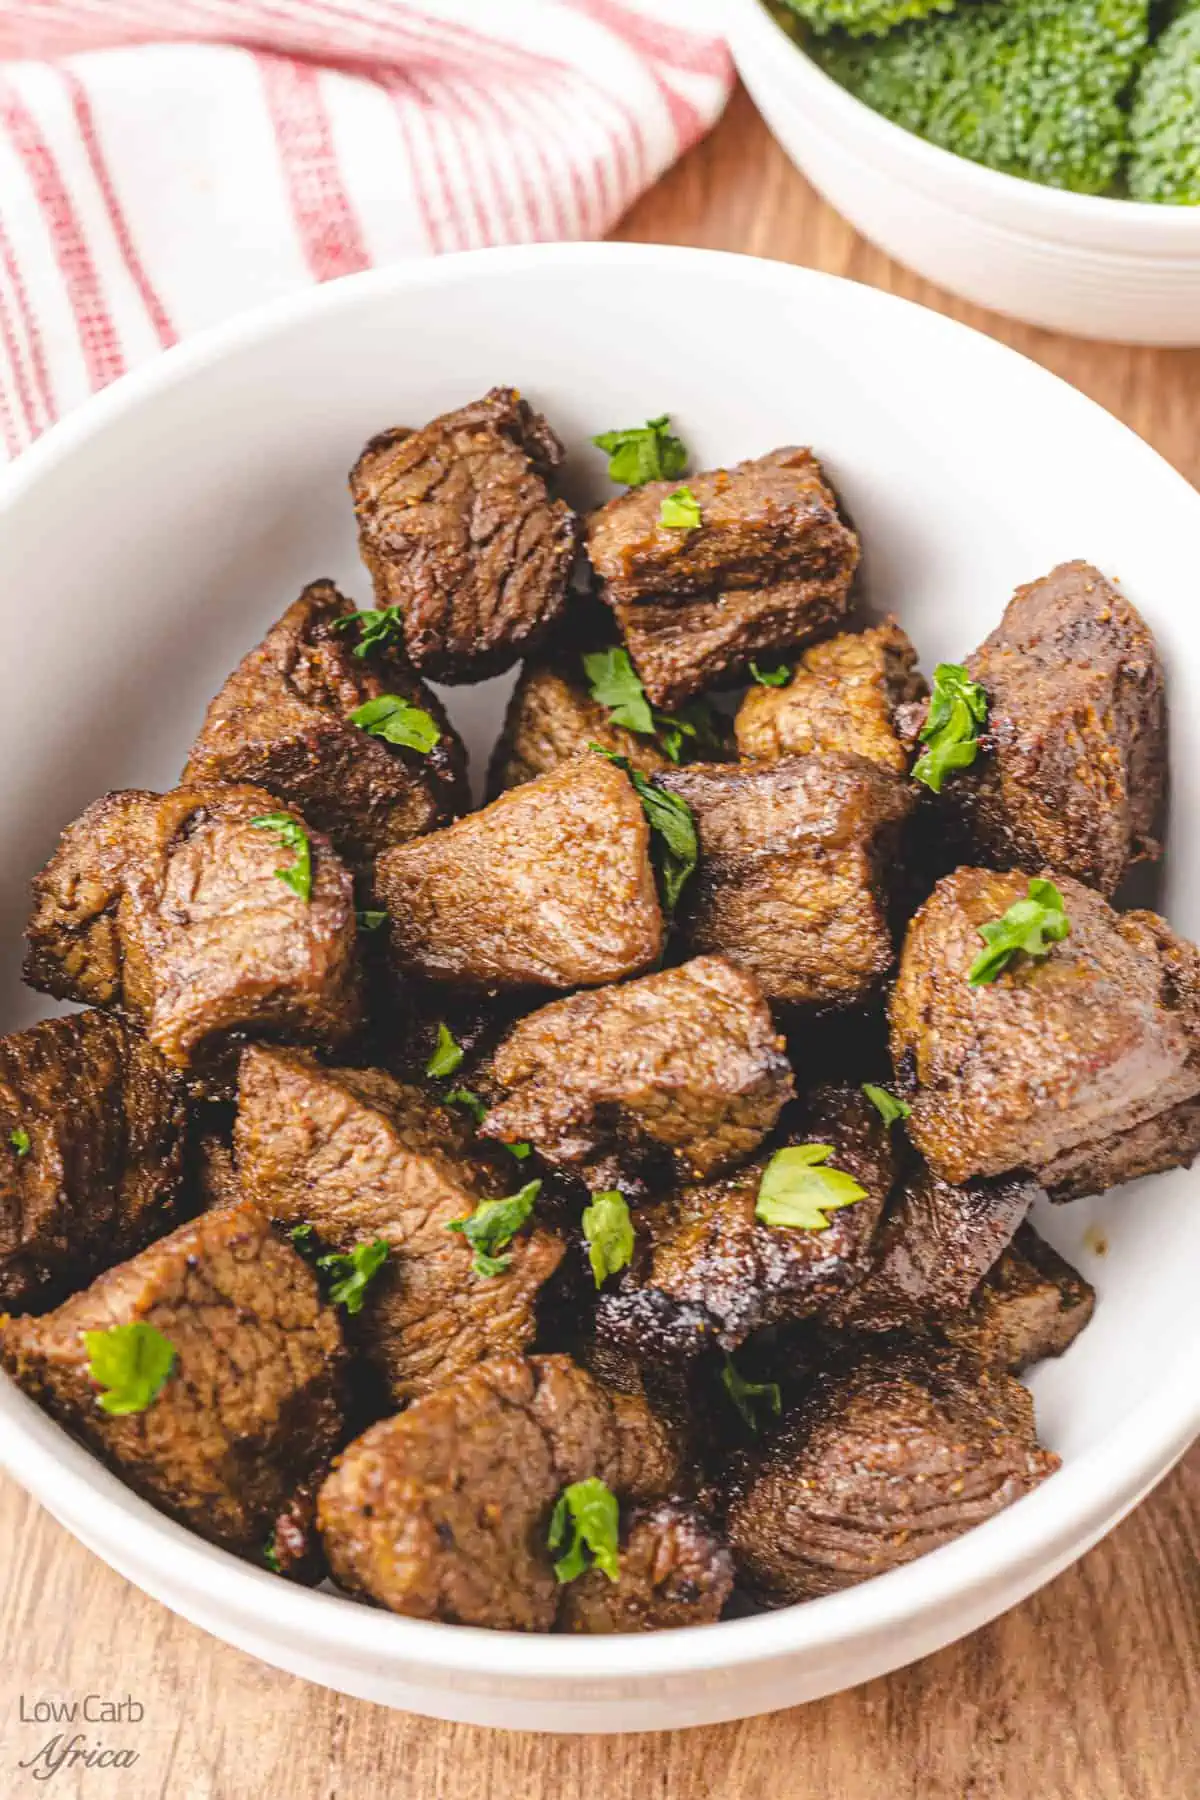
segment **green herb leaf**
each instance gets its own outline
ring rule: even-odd
[[[581,660],[592,698],[607,708],[613,724],[644,735],[653,735],[655,730],[654,719],[641,682],[633,668],[628,652],[624,648],[614,647],[583,654]]]
[[[979,749],[978,735],[987,718],[988,705],[985,689],[969,679],[965,667],[940,663],[935,670],[934,681],[926,722],[919,735],[926,748],[913,768],[912,776],[938,794],[946,776],[951,770],[971,766]]]
[[[22,1126],[18,1126],[10,1132],[9,1141],[19,1158],[23,1158],[29,1154],[31,1149],[31,1140],[28,1131]]]
[[[553,1567],[558,1581],[564,1584],[575,1579],[592,1566],[599,1567],[611,1581],[619,1581],[619,1507],[615,1496],[601,1479],[592,1477],[566,1487],[554,1507],[549,1524],[547,1543],[552,1553],[559,1553]]]
[[[687,452],[683,443],[669,432],[669,414],[647,421],[646,426],[602,433],[592,439],[594,445],[609,455],[608,474],[612,481],[636,487],[657,479],[673,479],[683,473],[687,465]]]
[[[343,1305],[349,1315],[358,1315],[362,1309],[368,1285],[388,1257],[390,1247],[385,1239],[379,1238],[356,1244],[349,1253],[333,1253],[317,1258],[316,1267],[333,1278],[328,1297],[332,1305]]]
[[[1014,903],[999,920],[988,922],[979,927],[979,935],[987,947],[973,963],[968,976],[969,984],[973,986],[991,984],[1019,953],[1042,961],[1049,956],[1052,945],[1067,938],[1071,930],[1061,893],[1053,882],[1036,878],[1029,881],[1026,898]]]
[[[474,1251],[473,1271],[478,1277],[489,1278],[500,1274],[511,1264],[511,1254],[502,1254],[531,1214],[542,1184],[539,1178],[528,1183],[513,1196],[481,1202],[469,1217],[449,1222],[447,1229],[463,1234]]]
[[[310,1261],[316,1261],[317,1241],[315,1229],[311,1223],[301,1223],[292,1228],[288,1235],[293,1246],[301,1256]]]
[[[359,910],[356,914],[357,923],[360,929],[367,932],[374,932],[384,925],[389,916],[387,910]]]
[[[672,762],[680,763],[685,743],[695,749],[720,749],[720,739],[716,723],[716,716],[710,704],[701,697],[687,702],[671,715],[654,710],[654,722],[661,747]]]
[[[702,521],[700,506],[690,488],[682,486],[664,497],[660,507],[658,522],[664,528],[690,530],[700,527]]]
[[[470,1089],[463,1087],[455,1087],[444,1094],[443,1098],[444,1104],[461,1106],[470,1113],[476,1125],[480,1124],[487,1115],[489,1109],[484,1101]],[[457,1067],[457,1062],[453,1065]]]
[[[143,1321],[82,1333],[89,1360],[89,1377],[103,1392],[98,1395],[98,1406],[115,1417],[144,1412],[161,1391],[176,1362],[176,1350],[169,1340],[153,1326]]]
[[[591,1204],[582,1213],[582,1229],[589,1246],[589,1257],[596,1287],[600,1287],[608,1276],[616,1273],[632,1260],[635,1241],[635,1233],[627,1202],[619,1190],[604,1190],[593,1195]]]
[[[251,823],[253,828],[277,833],[283,847],[294,852],[296,860],[288,867],[274,870],[275,875],[306,903],[310,901],[312,889],[312,857],[309,836],[304,827],[288,814],[275,813],[254,819]]]
[[[462,1063],[465,1053],[463,1047],[456,1041],[445,1023],[441,1022],[438,1027],[435,1049],[426,1065],[426,1075],[435,1078],[445,1077],[454,1073]]]
[[[680,797],[655,787],[622,756],[591,742],[589,748],[622,769],[630,779],[641,801],[644,813],[654,835],[654,853],[663,910],[670,918],[699,860],[699,841],[691,809]]]
[[[401,696],[383,695],[362,704],[348,715],[350,722],[369,734],[392,744],[424,753],[431,752],[441,739],[440,729],[429,713]]]
[[[786,663],[782,663],[771,669],[761,669],[755,660],[751,660],[748,666],[755,683],[769,687],[783,687],[792,679],[792,668]]]
[[[527,1159],[532,1153],[532,1144],[519,1140],[504,1145],[511,1155],[519,1161]]]
[[[268,1537],[263,1547],[263,1559],[267,1567],[275,1574],[281,1574],[281,1565],[276,1544],[276,1537],[273,1531]]]
[[[334,630],[344,631],[357,627],[359,631],[359,641],[352,653],[359,659],[365,658],[375,649],[383,647],[393,637],[402,637],[403,624],[399,608],[393,606],[356,612],[335,621]]]
[[[853,1204],[867,1196],[867,1191],[847,1173],[825,1165],[833,1152],[832,1145],[806,1144],[782,1149],[771,1158],[761,1179],[755,1211],[758,1219],[769,1226],[821,1231],[829,1227],[830,1221],[826,1214]]]
[[[894,1096],[885,1088],[869,1083],[862,1083],[862,1092],[876,1108],[886,1126],[890,1126],[896,1122],[908,1118],[911,1114],[911,1106],[906,1102]]]
[[[781,1415],[782,1401],[779,1383],[758,1383],[747,1380],[738,1371],[731,1356],[727,1352],[721,1379],[727,1394],[751,1432],[756,1436],[761,1428],[757,1410],[760,1404],[777,1418]]]

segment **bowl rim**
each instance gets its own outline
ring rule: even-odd
[[[921,177],[945,199],[947,181],[965,181],[1012,216],[1015,208],[1024,210],[1023,228],[1053,237],[1066,222],[1128,230],[1135,240],[1126,250],[1154,249],[1200,251],[1200,207],[1139,201],[1110,195],[1088,195],[1053,187],[988,167],[937,145],[879,114],[829,76],[797,41],[788,36],[762,0],[716,0],[724,12],[726,33],[738,58],[742,33],[755,49],[774,57],[781,41],[793,55],[792,84],[826,111],[839,111],[884,165],[895,169],[897,158],[909,163],[908,175]]]
[[[534,1636],[408,1618],[293,1586],[202,1540],[137,1497],[5,1378],[0,1379],[0,1465],[91,1546],[114,1545],[113,1563],[153,1592],[191,1601],[198,1614],[304,1643],[307,1653],[421,1669],[434,1676],[471,1675],[499,1682],[542,1681],[559,1692],[584,1683],[626,1689],[638,1680],[741,1669],[813,1653],[828,1656],[953,1609],[966,1594],[981,1595],[999,1613],[1023,1581],[1028,1592],[1083,1552],[1141,1498],[1200,1434],[1200,1331],[1159,1375],[1156,1387],[1108,1435],[1007,1511],[913,1563],[837,1594],[747,1618],[653,1634],[614,1637]],[[636,269],[669,273],[680,290],[710,278],[800,302],[806,293],[837,287],[841,308],[907,317],[909,330],[972,339],[972,354],[1024,369],[1113,441],[1194,509],[1200,536],[1200,493],[1127,426],[1029,357],[947,316],[878,289],[814,270],[731,253],[657,245],[588,243],[521,246],[466,252],[369,271],[288,295],[196,334],[109,386],[57,423],[0,476],[0,514],[117,421],[226,358],[324,315],[353,311],[365,298],[552,269],[592,276]],[[137,1533],[137,1552],[127,1552],[131,1530]]]

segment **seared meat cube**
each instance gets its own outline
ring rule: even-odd
[[[314,1274],[293,1250],[275,1238],[264,1215],[245,1203],[204,1214],[119,1267],[48,1315],[11,1322],[0,1335],[0,1359],[19,1384],[142,1495],[208,1540],[260,1560],[275,1519],[291,1507],[296,1491],[322,1474],[340,1439],[343,1354],[337,1316],[322,1302]],[[119,1414],[102,1409],[85,1335],[130,1326],[148,1327],[167,1341],[174,1358],[165,1382],[142,1409]]]
[[[587,755],[505,794],[480,811],[413,844],[395,847],[381,856],[375,873],[381,904],[389,910],[389,945],[400,973],[494,989],[597,986],[637,973],[656,961],[662,950],[663,927],[649,851],[649,830],[640,800],[625,774],[599,756]]]
[[[839,1008],[860,1007],[874,996],[895,959],[887,896],[896,871],[900,833],[913,805],[911,790],[893,775],[861,757],[830,753],[760,764],[698,765],[657,775],[655,784],[685,799],[694,814],[700,841],[699,871],[684,898],[680,929],[692,952],[720,952],[754,972],[769,1000]]]
[[[890,618],[885,624],[859,633],[846,633],[817,644],[804,653],[786,685],[754,685],[747,691],[734,723],[738,750],[743,757],[762,760],[832,751],[861,755],[903,777],[909,772],[909,751],[895,727],[896,708],[919,700],[928,690],[916,667],[916,652],[904,631]]]
[[[551,499],[546,485],[564,458],[563,447],[545,420],[510,388],[495,388],[480,400],[438,417],[420,431],[391,430],[371,439],[350,476],[363,558],[372,574],[378,606],[399,608],[408,655],[420,673],[441,682],[477,681],[508,668],[540,640],[562,611],[579,535],[578,520],[564,501]]]
[[[1107,1191],[1116,1186],[1177,1167],[1191,1165],[1200,1150],[1200,1095],[1195,1095],[1137,1125],[1062,1153],[1038,1172],[1052,1202],[1061,1203]]]
[[[327,580],[308,586],[254,651],[249,653],[212,702],[182,778],[185,784],[252,783],[300,810],[353,868],[364,868],[388,845],[405,841],[444,823],[467,807],[465,752],[439,701],[389,644],[372,645],[365,656],[356,655],[355,607]],[[424,713],[437,740],[429,750],[401,746],[354,724],[350,716],[367,702],[391,696]]]
[[[897,1173],[891,1137],[875,1109],[856,1088],[817,1089],[785,1122],[784,1143],[832,1146],[827,1167],[844,1172],[866,1190],[865,1197],[830,1212],[825,1229],[767,1225],[755,1215],[760,1186],[772,1157],[766,1154],[724,1180],[689,1189],[637,1215],[638,1241],[634,1263],[617,1287],[601,1296],[596,1315],[597,1335],[644,1358],[691,1359],[715,1344],[731,1351],[764,1325],[819,1314],[868,1272],[873,1235]]]
[[[502,1629],[548,1631],[555,1622],[560,1596],[546,1535],[552,1510],[564,1487],[596,1476],[621,1499],[655,1499],[670,1491],[678,1460],[670,1434],[642,1401],[607,1392],[567,1357],[497,1358],[461,1375],[400,1414],[372,1427],[346,1450],[318,1495],[318,1518],[334,1578],[344,1587],[406,1615]]]
[[[0,1313],[45,1309],[168,1229],[173,1222],[181,1186],[186,1108],[179,1078],[132,1026],[95,1011],[42,1023],[0,1039]]]
[[[627,758],[634,768],[649,776],[670,765],[654,738],[613,724],[607,707],[592,698],[577,655],[561,657],[553,662],[527,662],[511,697],[502,734],[491,760],[488,791],[493,797],[586,754],[591,743]]]
[[[1059,1459],[1036,1443],[1032,1399],[1015,1379],[948,1351],[892,1348],[885,1353],[866,1352],[848,1366],[821,1373],[806,1398],[768,1446],[759,1467],[730,1505],[727,1524],[739,1578],[769,1604],[787,1604],[835,1592],[913,1560],[963,1534],[1033,1489],[1059,1466]]]
[[[305,829],[297,814],[286,815],[286,832],[263,824],[267,818],[285,819],[273,797],[259,788],[214,785],[178,789],[164,795],[135,790],[96,801],[63,835],[52,859],[35,879],[25,976],[31,985],[61,998],[117,1007],[142,1021],[153,1044],[170,1064],[202,1077],[240,1035],[283,1035],[332,1049],[353,1031],[360,1015],[352,880],[324,837]],[[309,893],[297,889],[306,859],[311,861]]]
[[[782,1038],[776,1036],[768,1007],[754,978],[720,957],[705,957],[624,985],[576,994],[527,1016],[500,1046],[491,1063],[491,1078],[504,1095],[481,1127],[482,1135],[505,1141],[528,1140],[549,1163],[581,1174],[592,1189],[633,1185],[657,1172],[704,1178],[747,1158],[771,1129],[794,1088]]]
[[[323,1068],[301,1052],[253,1047],[242,1058],[235,1142],[242,1190],[271,1217],[290,1226],[309,1225],[327,1250],[348,1255],[355,1245],[383,1239],[390,1249],[350,1327],[369,1358],[381,1372],[397,1405],[425,1392],[486,1357],[520,1350],[534,1338],[536,1294],[563,1258],[560,1239],[539,1229],[513,1240],[510,1266],[487,1279],[473,1273],[471,1246],[450,1224],[470,1216],[481,1202],[517,1189],[520,1177],[505,1188],[498,1173],[472,1154],[469,1126],[417,1089],[406,1087],[380,1071]]]
[[[1200,954],[1152,914],[1118,915],[1096,894],[1068,877],[1057,878],[1071,931],[1040,960],[1021,954],[992,981],[972,987],[967,976],[984,947],[978,929],[1027,896],[1025,875],[963,868],[941,881],[910,925],[890,1006],[893,1060],[912,1090],[911,1138],[937,1175],[955,1184],[1014,1168],[1051,1169],[1064,1153],[1108,1141],[1200,1093]]]
[[[1156,820],[1164,799],[1166,772],[1166,710],[1164,674],[1152,634],[1136,609],[1098,570],[1083,562],[1071,562],[1016,592],[999,626],[966,663],[971,678],[983,685],[988,699],[985,750],[970,768],[950,774],[943,793],[951,812],[964,818],[978,860],[1037,873],[1045,865],[1111,896],[1131,859],[1157,856]]]
[[[728,1549],[699,1512],[670,1500],[633,1509],[622,1525],[620,1544],[620,1579],[614,1582],[594,1567],[563,1588],[557,1628],[569,1633],[612,1634],[677,1628],[717,1621],[733,1587],[733,1563]]]
[[[1025,1223],[985,1277],[965,1314],[936,1320],[940,1334],[984,1363],[1015,1373],[1043,1359],[1063,1354],[1093,1316],[1096,1296],[1090,1284],[1029,1225]]]

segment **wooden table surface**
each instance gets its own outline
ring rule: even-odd
[[[1193,1800],[1200,1791],[1200,1448],[1123,1527],[1049,1588],[970,1640],[880,1682],[785,1714],[694,1732],[606,1739],[554,1739],[441,1725],[339,1697],[263,1667],[167,1613],[94,1559],[10,1483],[0,1488],[0,1697],[0,1795],[154,1800],[355,1800],[394,1795],[429,1800],[857,1800]],[[958,316],[1017,346],[1115,411],[1200,485],[1200,353],[1094,345],[1028,329],[949,299],[873,251],[818,198],[774,146],[744,95],[738,95],[718,130],[633,211],[618,236],[744,251],[824,268],[878,285]],[[53,1731],[21,1719],[21,1699],[130,1693],[145,1711],[139,1723],[93,1728],[93,1740],[136,1749],[139,1761],[129,1771],[64,1770],[45,1783],[21,1768]]]

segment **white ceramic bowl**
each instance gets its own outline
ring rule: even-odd
[[[669,410],[701,466],[791,442],[812,443],[827,461],[865,539],[871,604],[899,611],[929,665],[970,648],[993,625],[1014,584],[1080,554],[1120,577],[1157,632],[1171,669],[1175,822],[1163,899],[1177,926],[1200,937],[1200,631],[1191,574],[1200,544],[1200,497],[1132,433],[1037,366],[942,317],[861,286],[777,264],[673,249],[581,245],[477,253],[358,277],[283,302],[169,352],[51,431],[0,483],[0,601],[10,672],[0,722],[0,1017],[10,1029],[43,1011],[17,979],[27,884],[63,825],[103,788],[173,783],[210,694],[307,579],[329,574],[367,602],[344,475],[369,432],[423,419],[504,380],[521,386],[568,440],[581,497],[606,485],[590,434]],[[133,1581],[200,1625],[270,1662],[358,1696],[437,1716],[522,1729],[624,1731],[710,1722],[785,1706],[872,1677],[956,1639],[1028,1594],[1092,1544],[1162,1476],[1200,1427],[1200,1182],[1178,1173],[1051,1216],[1046,1229],[1100,1287],[1097,1319],[1068,1355],[1033,1378],[1043,1434],[1065,1465],[1041,1490],[955,1544],[882,1579],[803,1607],[693,1630],[624,1639],[528,1638],[412,1621],[290,1586],[200,1542],[141,1503],[4,1380],[0,1380],[0,1461],[76,1535]],[[477,750],[490,739],[507,682],[450,695]],[[1102,1260],[1082,1247],[1086,1221],[1098,1218],[1112,1248]]]
[[[1159,206],[1065,192],[1014,178],[948,153],[882,118],[830,79],[781,29],[759,0],[720,0],[723,22],[741,76],[782,148],[828,200],[867,238],[920,274],[971,301],[1044,327],[1090,337],[1149,344],[1200,345],[1200,207]]]

